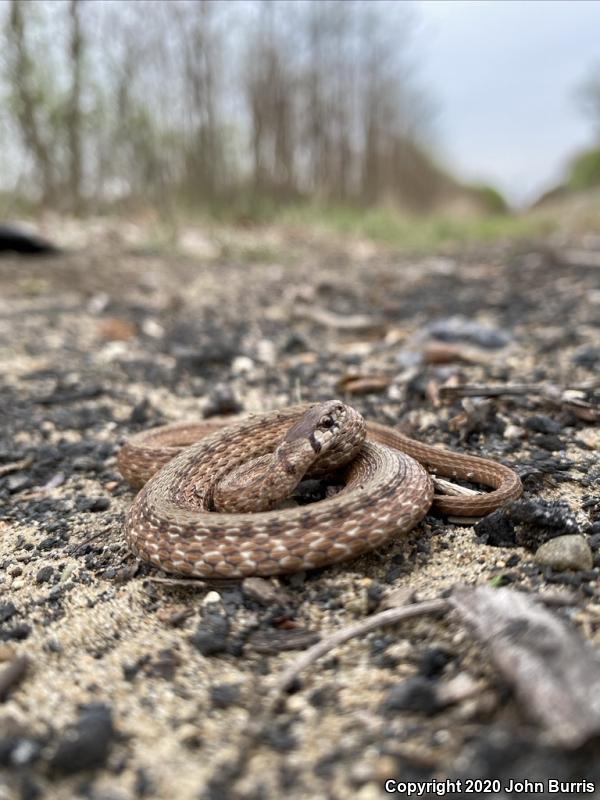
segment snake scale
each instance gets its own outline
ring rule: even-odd
[[[131,436],[118,454],[119,469],[131,485],[140,489],[126,517],[125,536],[136,555],[169,573],[206,578],[235,578],[276,575],[312,569],[354,558],[413,528],[434,504],[441,513],[459,516],[483,516],[522,494],[520,479],[511,469],[487,459],[445,451],[410,438],[389,427],[365,420],[351,407],[336,399],[325,403],[296,405],[278,411],[254,415],[234,424],[218,421],[168,425]],[[277,507],[305,476],[317,476],[336,470],[342,487],[336,494],[317,502],[290,508]],[[429,471],[439,476],[466,480],[494,488],[491,492],[469,497],[435,495]]]

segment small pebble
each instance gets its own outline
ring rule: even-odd
[[[400,711],[419,711],[429,715],[435,713],[439,708],[435,684],[423,677],[415,676],[400,683],[390,689],[382,705],[382,709],[385,713]]]
[[[225,651],[227,646],[230,629],[229,621],[226,616],[219,613],[209,612],[205,612],[202,620],[196,633],[191,637],[190,641],[199,651],[204,656],[214,655]]]
[[[238,685],[234,684],[219,684],[211,688],[210,695],[212,706],[219,709],[225,709],[232,705],[238,703],[240,695],[240,690]]]
[[[108,757],[116,734],[112,719],[112,711],[107,705],[99,703],[84,707],[77,722],[63,733],[49,762],[50,772],[65,774],[73,774],[80,771],[99,767],[103,765]]]
[[[99,496],[84,497],[77,505],[79,511],[97,512],[107,510],[110,506],[110,501],[109,497]]]
[[[561,425],[556,421],[545,415],[533,415],[525,420],[524,425],[529,430],[544,434],[558,434],[561,430]]]
[[[8,620],[17,612],[15,605],[9,601],[9,602],[0,604],[0,623],[6,622]]]
[[[35,579],[37,583],[43,583],[47,582],[53,577],[54,571],[52,566],[43,566],[37,573]]]
[[[542,544],[535,553],[534,561],[541,566],[547,566],[557,571],[572,570],[587,570],[593,568],[593,559],[590,547],[585,537],[581,535],[566,535],[556,537]]]

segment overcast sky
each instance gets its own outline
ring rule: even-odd
[[[437,106],[436,124],[437,136],[446,164],[465,177],[493,182],[513,202],[522,203],[532,199],[558,180],[570,156],[592,141],[592,127],[576,98],[577,89],[595,66],[600,73],[600,1],[590,0],[417,0],[415,15],[418,19],[415,52],[419,75],[432,94]]]

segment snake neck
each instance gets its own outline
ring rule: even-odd
[[[290,496],[318,458],[321,452],[307,439],[301,442],[283,441],[273,453],[252,459],[240,465],[224,476],[211,488],[210,507],[216,512],[236,513],[255,512],[271,510]]]

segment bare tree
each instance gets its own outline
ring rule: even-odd
[[[73,209],[126,197],[167,210],[183,196],[188,203],[211,203],[250,185],[256,195],[286,198],[316,195],[328,201],[362,203],[392,201],[419,210],[435,203],[448,179],[430,163],[421,146],[423,115],[407,65],[406,44],[410,37],[410,19],[403,4],[352,0],[270,1],[225,4],[214,0],[123,0],[119,3],[85,4],[78,0],[52,5],[9,0],[5,48],[0,47],[8,93],[13,102],[13,124],[45,204],[67,196]],[[43,31],[47,16],[53,16],[52,35]],[[33,50],[34,37],[48,46]]]
[[[35,60],[29,49],[26,32],[26,19],[23,0],[11,0],[10,11],[8,20],[7,52],[10,78],[13,92],[15,115],[25,149],[34,162],[41,183],[42,203],[52,204],[56,195],[56,185],[49,142],[43,134],[40,120],[39,89],[36,80]]]
[[[83,36],[81,26],[80,11],[81,5],[80,0],[71,0],[69,9],[71,26],[70,47],[71,77],[71,88],[68,100],[67,119],[67,128],[69,159],[69,183],[71,204],[74,211],[82,210],[82,119],[81,104],[83,53]]]
[[[275,7],[268,2],[262,4],[258,24],[249,41],[249,51],[246,63],[245,90],[251,116],[252,144],[254,171],[254,184],[261,192],[266,189],[281,193],[289,193],[295,190],[295,142],[294,138],[295,118],[294,106],[295,80],[289,57],[289,42],[284,28],[279,25]]]

